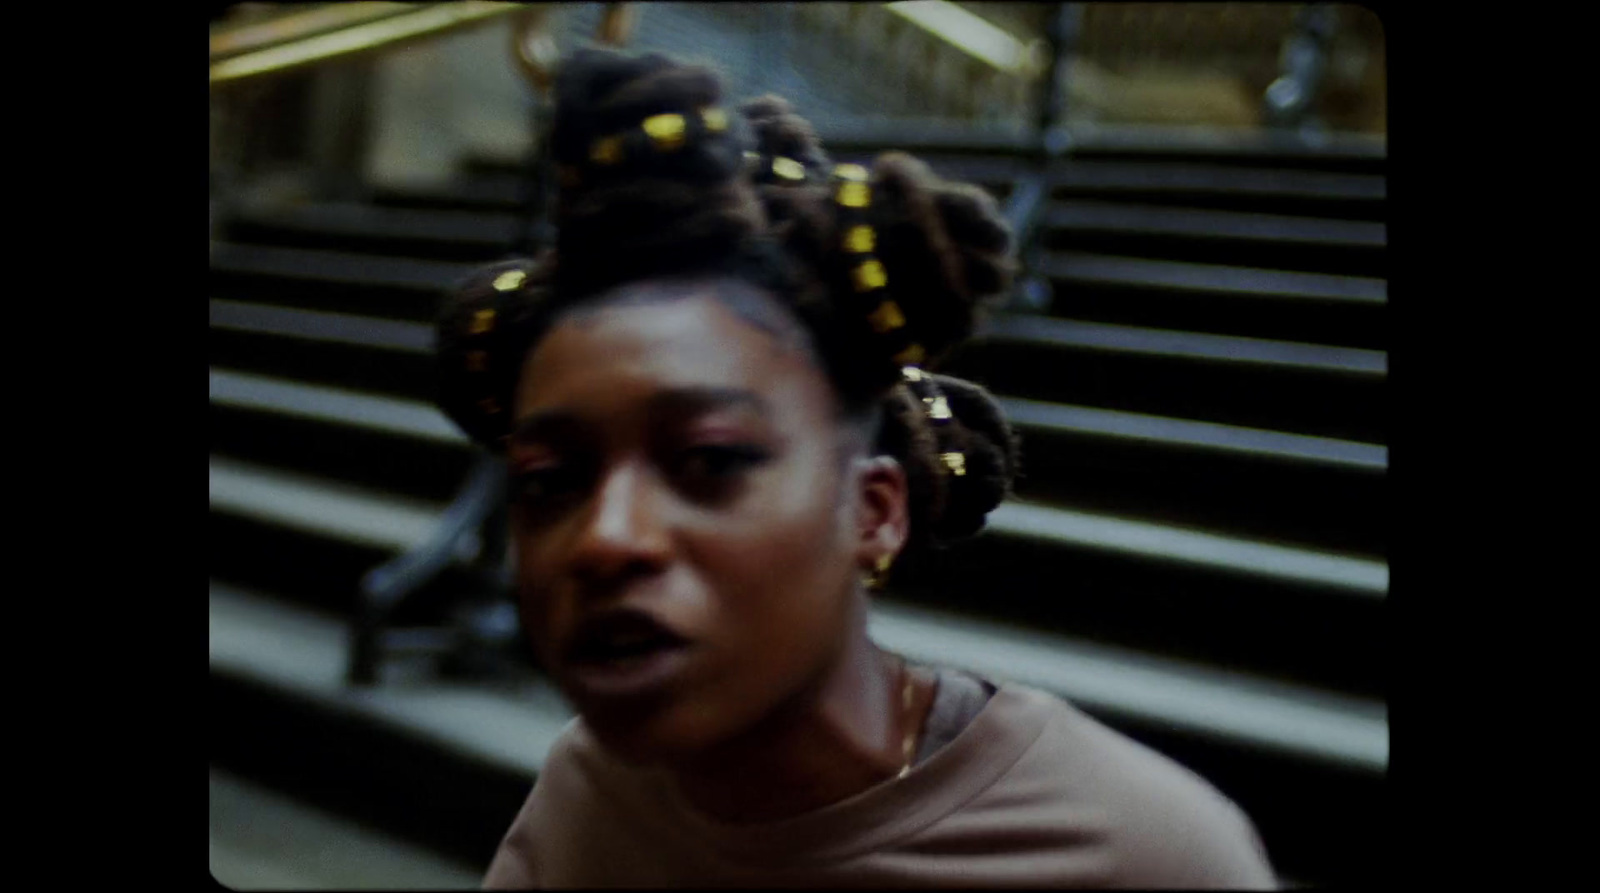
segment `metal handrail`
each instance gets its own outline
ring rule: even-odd
[[[407,4],[353,4],[367,8],[340,14],[330,9],[324,16],[307,13],[302,20],[275,23],[279,33],[273,34],[274,23],[262,25],[253,42],[247,36],[235,42],[261,47],[216,61],[219,37],[212,37],[213,60],[209,74],[212,88],[284,73],[338,59],[344,59],[382,49],[390,49],[480,25],[498,17],[526,9],[524,4],[467,0],[457,3]],[[397,12],[389,6],[406,7]]]
[[[507,549],[506,510],[507,471],[503,459],[482,453],[468,477],[426,542],[369,571],[360,582],[357,614],[352,622],[347,682],[360,686],[376,684],[384,655],[405,649],[405,638],[418,639],[423,650],[435,651],[474,646],[473,637],[496,639],[494,630],[460,629],[453,633],[392,631],[384,628],[398,605],[462,560],[463,547],[476,540],[474,562],[483,573],[483,585],[497,592],[511,589],[503,567]],[[538,141],[543,117],[548,113],[548,93],[559,59],[545,29],[550,10],[541,4],[502,9],[509,4],[475,4],[520,13],[512,28],[513,58],[535,92],[532,124],[536,139],[527,167],[529,177],[525,216],[528,227],[519,243],[531,249],[544,237],[540,225],[548,213],[549,193],[542,181],[549,173],[549,163]],[[637,16],[630,3],[609,3],[602,16],[596,40],[619,46],[628,40]],[[457,8],[474,4],[437,4]],[[469,626],[480,626],[470,621],[459,621]],[[456,17],[458,26],[467,16]],[[441,26],[428,33],[442,33]]]
[[[342,4],[326,4],[316,8],[238,24],[224,23],[210,35],[210,59],[212,63],[246,52],[297,41],[313,36],[417,10],[417,4],[400,2],[355,2]]]
[[[521,225],[513,250],[524,256],[534,256],[553,240],[553,225],[550,220],[555,189],[553,164],[544,146],[552,113],[550,92],[560,61],[560,54],[548,27],[549,7],[533,6],[519,14],[512,27],[512,55],[523,78],[534,90],[529,107],[529,132],[533,135],[521,180]],[[616,2],[606,4],[596,31],[596,43],[622,47],[631,36],[638,19],[636,4]]]
[[[221,30],[210,37],[210,82],[213,87],[289,72],[313,65],[413,43],[477,26],[504,15],[516,15],[519,21],[513,32],[513,57],[524,76],[540,91],[548,90],[556,62],[554,46],[544,28],[552,5],[466,0],[462,2],[421,4],[392,2],[364,2],[336,4]],[[638,16],[634,3],[607,3],[596,34],[597,42],[617,46],[627,43]]]
[[[505,496],[506,469],[503,461],[493,455],[481,455],[465,482],[426,542],[369,571],[360,582],[357,614],[352,625],[347,681],[355,685],[374,685],[385,650],[384,628],[395,607],[460,560],[463,545],[476,535],[479,539],[477,562],[493,564],[503,558],[504,538],[499,530],[490,529],[498,521]]]
[[[1326,73],[1330,45],[1338,28],[1338,11],[1334,4],[1320,3],[1309,5],[1298,14],[1294,31],[1286,42],[1281,59],[1281,76],[1268,87],[1263,98],[1265,116],[1270,123],[1280,126],[1296,127],[1311,122],[1311,112]]]
[[[1010,303],[1011,309],[1024,312],[1045,312],[1053,298],[1048,278],[1041,273],[1040,252],[1038,241],[1039,227],[1050,193],[1046,167],[1042,164],[1037,168],[1028,172],[1019,179],[1002,210],[1003,215],[1012,231],[1020,264],[1019,274]]]

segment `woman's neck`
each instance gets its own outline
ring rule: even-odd
[[[860,620],[835,665],[809,691],[773,713],[759,725],[675,772],[679,789],[691,805],[712,818],[733,824],[772,821],[808,812],[842,800],[895,776],[902,769],[900,741],[910,719],[901,708],[901,671],[897,660],[883,653],[867,638],[864,605]]]

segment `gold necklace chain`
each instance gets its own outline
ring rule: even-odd
[[[902,724],[907,727],[903,742],[902,752],[903,766],[896,778],[903,779],[908,775],[912,768],[918,725],[911,717],[911,709],[914,692],[914,679],[903,656],[900,660],[900,668],[903,681],[900,713]]]

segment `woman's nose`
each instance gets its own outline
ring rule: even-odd
[[[659,501],[646,470],[635,464],[615,468],[600,481],[579,535],[572,557],[575,573],[593,582],[615,581],[632,573],[645,573],[663,568],[668,558],[670,541],[659,511]]]

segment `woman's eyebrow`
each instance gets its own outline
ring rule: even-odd
[[[553,409],[533,413],[519,420],[514,424],[511,437],[512,442],[518,444],[530,444],[575,434],[582,426],[582,422],[577,414],[565,409]]]
[[[763,421],[771,418],[771,410],[767,401],[753,391],[735,388],[696,386],[661,390],[646,400],[646,409],[652,417],[682,418],[731,407],[743,407],[755,412]],[[512,438],[513,443],[527,444],[575,434],[586,425],[581,413],[567,408],[556,408],[534,412],[517,421],[513,427]]]
[[[652,396],[647,402],[651,415],[676,416],[696,415],[715,410],[733,407],[749,408],[765,421],[772,415],[767,401],[753,391],[735,388],[705,387],[681,387],[662,391]]]

